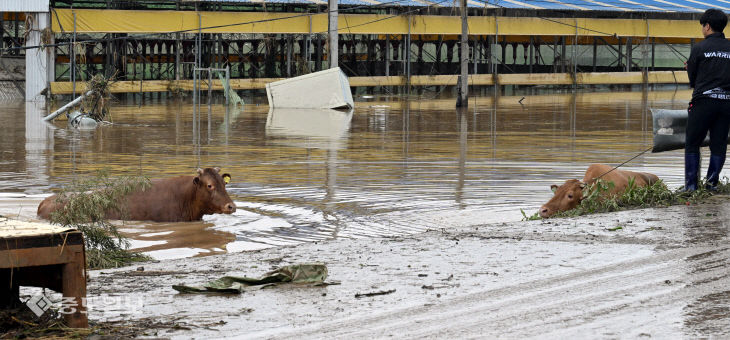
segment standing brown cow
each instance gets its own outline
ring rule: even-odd
[[[592,184],[602,175],[601,180],[607,182],[614,182],[614,187],[607,193],[610,195],[617,195],[622,193],[627,189],[630,178],[634,178],[634,182],[637,187],[642,187],[651,185],[659,180],[657,176],[649,173],[637,172],[616,169],[612,171],[613,167],[603,164],[592,164],[586,171],[584,178],[582,182],[576,179],[566,180],[562,186],[552,185],[551,188],[554,192],[554,196],[545,204],[540,208],[539,213],[541,217],[547,218],[556,213],[573,209],[578,206],[583,198],[583,191],[586,186]]]
[[[202,219],[203,215],[218,213],[232,214],[237,209],[224,187],[231,175],[225,174],[221,175],[219,168],[198,169],[198,176],[181,176],[172,178],[152,180],[149,188],[131,193],[125,198],[125,202],[128,220],[146,220],[160,222],[194,221]],[[57,196],[53,195],[40,202],[37,213],[41,218],[48,219],[52,213],[64,206],[55,200]],[[108,211],[106,215],[108,219],[122,219],[117,211]]]

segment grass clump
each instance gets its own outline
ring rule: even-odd
[[[124,177],[114,178],[110,177],[107,171],[101,170],[96,175],[77,181],[57,195],[57,203],[65,206],[52,213],[50,217],[51,222],[80,230],[84,234],[87,264],[90,269],[109,268],[123,266],[135,261],[146,260],[147,256],[128,251],[129,243],[125,237],[119,233],[116,226],[108,221],[105,216],[107,211],[117,211],[123,217],[128,215],[125,205],[119,203],[124,201],[125,196],[135,191],[146,189],[150,184],[148,179],[143,177]]]
[[[520,213],[521,212],[523,216],[522,221],[526,221],[537,220],[543,219],[542,218],[537,211],[532,215],[528,216],[523,209],[520,209]]]
[[[704,181],[698,184],[699,190],[691,192],[684,192],[682,187],[676,190],[672,191],[660,180],[648,186],[638,187],[635,183],[633,178],[631,178],[625,191],[617,195],[610,195],[615,183],[599,180],[585,188],[583,201],[574,209],[556,213],[551,217],[575,217],[590,214],[654,207],[664,207],[675,205],[701,202],[715,194],[730,194],[730,181],[726,177],[719,183],[715,191],[706,190]],[[522,209],[523,220],[537,220],[542,219],[537,212],[529,217]]]

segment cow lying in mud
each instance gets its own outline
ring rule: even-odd
[[[554,196],[545,204],[539,209],[539,215],[543,218],[548,218],[556,213],[573,209],[577,207],[583,198],[584,189],[592,184],[597,180],[599,176],[603,175],[600,179],[605,182],[613,182],[615,186],[606,194],[611,195],[618,195],[622,193],[627,189],[630,180],[632,177],[637,188],[651,185],[659,180],[657,176],[649,173],[637,172],[616,169],[611,172],[612,166],[601,164],[593,164],[588,167],[582,182],[576,179],[566,180],[562,186],[552,185],[551,188],[554,192]]]
[[[231,176],[227,174],[220,175],[220,168],[207,168],[198,170],[197,176],[181,176],[172,178],[151,180],[148,188],[134,192],[126,196],[124,204],[127,213],[124,218],[130,220],[146,220],[160,222],[194,221],[199,220],[205,215],[219,213],[231,214],[237,209],[226,190],[225,186]],[[37,215],[47,220],[54,211],[63,208],[64,204],[57,201],[57,196],[53,195],[42,201],[38,207]],[[119,211],[106,211],[106,219],[121,219]]]

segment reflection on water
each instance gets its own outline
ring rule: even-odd
[[[134,245],[159,257],[178,256],[260,248],[337,237],[365,237],[419,232],[426,229],[521,219],[521,207],[532,213],[552,195],[548,187],[569,178],[580,178],[590,163],[618,164],[651,146],[651,118],[647,108],[684,108],[691,94],[690,90],[670,91],[527,95],[473,98],[467,110],[455,111],[453,99],[401,101],[386,97],[359,103],[354,112],[322,111],[270,111],[264,106],[247,105],[244,111],[229,111],[215,104],[209,117],[206,111],[194,121],[191,103],[173,100],[150,102],[140,106],[117,103],[110,117],[115,124],[90,131],[67,130],[63,121],[50,128],[38,120],[47,110],[8,102],[0,114],[5,127],[0,138],[0,192],[41,194],[106,167],[113,175],[140,174],[153,178],[190,174],[199,166],[218,166],[234,176],[228,191],[239,208],[235,214],[207,216],[202,224],[138,224],[124,230],[137,241]],[[653,172],[674,188],[682,183],[682,150],[657,154],[645,154],[628,164],[627,169]],[[0,203],[0,213],[14,210],[8,202]],[[169,248],[185,250],[163,254]]]
[[[345,112],[328,109],[295,109],[271,108],[268,113],[266,123],[266,138],[273,143],[284,146],[289,146],[313,149],[336,150],[345,148],[351,121],[354,111]]]
[[[165,259],[187,257],[197,255],[210,255],[225,252],[227,244],[235,240],[234,234],[228,232],[215,230],[212,224],[203,222],[177,223],[127,222],[118,229],[131,239],[131,248],[144,252],[158,259]]]

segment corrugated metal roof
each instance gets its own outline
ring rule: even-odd
[[[0,0],[0,12],[49,12],[49,0]]]
[[[716,8],[726,11],[730,11],[730,1],[722,0],[710,0],[706,1],[692,0],[468,0],[468,6],[473,7],[493,7],[537,9],[577,10],[586,11],[594,10],[609,11],[692,12],[701,12],[709,8]],[[340,0],[338,4],[345,5],[372,6],[410,6],[415,7],[438,6],[445,7],[458,6],[458,2],[450,0]],[[326,4],[328,0],[208,0],[203,2],[248,3],[288,3],[311,4]]]

